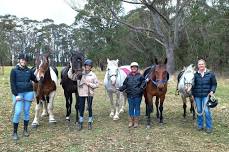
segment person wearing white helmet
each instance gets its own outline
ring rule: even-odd
[[[140,108],[141,101],[145,84],[145,80],[143,76],[139,73],[138,68],[139,70],[139,66],[137,62],[133,62],[130,64],[131,70],[131,71],[129,75],[128,75],[120,88],[118,88],[116,89],[120,91],[124,91],[127,93],[129,108],[129,128],[133,126],[135,127],[133,128],[137,128],[139,124]]]

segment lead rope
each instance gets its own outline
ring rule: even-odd
[[[206,100],[202,108],[202,112],[200,113],[197,112],[197,108],[195,100],[194,101],[195,105],[194,103],[195,106],[194,107],[195,112],[198,116],[202,116],[204,114],[205,110],[207,107],[207,102]],[[208,101],[209,96],[207,99]]]

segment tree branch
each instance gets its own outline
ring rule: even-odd
[[[146,3],[146,0],[142,0],[142,2],[150,11],[155,12],[169,25],[171,25],[171,24],[168,19],[157,10],[153,5],[154,4],[153,1],[150,5],[147,1]]]
[[[135,2],[124,0],[120,0],[123,2],[131,4],[136,4],[141,5],[143,4],[139,2]]]

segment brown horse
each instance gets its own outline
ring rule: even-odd
[[[51,123],[55,123],[56,121],[53,114],[53,101],[56,93],[57,83],[57,77],[58,73],[56,68],[49,66],[49,59],[48,59],[50,54],[49,53],[42,56],[40,56],[40,55],[36,57],[36,63],[35,74],[38,81],[39,82],[34,84],[34,89],[36,96],[36,100],[37,102],[35,110],[35,115],[34,119],[32,123],[32,127],[37,127],[39,124],[40,111],[43,104],[43,111],[41,115],[42,116],[50,115],[49,116],[49,122]]]
[[[156,58],[155,61],[156,65],[154,65],[144,71],[144,74],[148,80],[146,87],[144,91],[144,94],[146,106],[147,124],[147,128],[150,128],[151,126],[150,114],[153,112],[153,101],[152,99],[155,95],[156,97],[156,103],[155,101],[157,111],[156,116],[161,120],[158,122],[163,123],[163,114],[162,116],[163,108],[163,103],[165,99],[165,95],[167,91],[167,82],[169,77],[168,73],[166,69],[167,57],[164,62],[165,63],[158,63],[158,61]],[[159,104],[160,101],[160,106]],[[159,113],[160,110],[160,115]]]

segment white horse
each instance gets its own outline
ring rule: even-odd
[[[118,67],[118,64],[119,60],[111,60],[107,59],[107,70],[104,79],[104,85],[110,99],[111,105],[111,110],[110,117],[112,117],[114,121],[119,119],[119,113],[124,112],[124,110],[126,103],[127,98],[126,94],[116,90],[118,87],[122,86],[125,79],[130,71],[130,66],[124,66]],[[114,102],[113,98],[113,94],[116,94],[116,101]]]
[[[186,101],[187,103],[186,98],[189,98],[191,105],[190,112],[194,113],[193,114],[193,119],[195,119],[194,102],[191,96],[191,91],[194,84],[194,78],[195,68],[192,63],[191,65],[190,65],[186,68],[184,68],[183,73],[180,78],[177,79],[179,79],[178,86],[178,90],[183,101],[183,105],[184,113],[183,115],[185,119],[186,115],[186,107],[187,107],[186,103]]]

